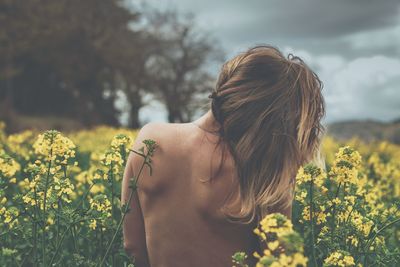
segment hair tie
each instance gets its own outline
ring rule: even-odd
[[[217,98],[218,96],[216,91],[214,91],[210,94],[209,94],[208,98],[213,99]]]

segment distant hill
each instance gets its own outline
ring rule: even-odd
[[[326,130],[327,134],[332,136],[340,140],[345,140],[350,138],[356,136],[365,141],[380,140],[387,140],[393,143],[400,144],[400,118],[389,122],[383,122],[372,120],[351,120],[339,122],[332,123],[327,125]]]

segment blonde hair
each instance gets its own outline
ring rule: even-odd
[[[241,207],[239,213],[224,212],[231,220],[247,223],[264,216],[269,212],[287,208],[293,200],[296,173],[299,167],[307,162],[313,161],[321,167],[324,165],[320,150],[320,142],[325,129],[320,120],[325,114],[325,106],[323,97],[321,92],[323,84],[318,77],[299,57],[289,54],[287,58],[276,48],[270,45],[263,45],[254,47],[226,62],[222,67],[214,92],[210,95],[211,100],[211,110],[219,125],[220,144],[229,149],[233,157],[239,181],[239,193],[241,201]]]

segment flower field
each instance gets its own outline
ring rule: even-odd
[[[64,134],[53,130],[40,133],[27,131],[7,136],[4,132],[5,124],[0,124],[0,266],[127,266],[132,263],[124,252],[122,244],[121,221],[128,210],[120,202],[120,185],[127,156],[137,132],[132,130],[101,127],[92,130]],[[343,144],[327,136],[322,143],[326,160],[326,170],[311,164],[300,167],[297,176],[297,185],[292,222],[280,214],[271,214],[265,217],[254,231],[265,244],[266,250],[249,255],[239,252],[232,256],[234,266],[246,266],[246,257],[258,257],[258,266],[400,266],[400,147],[386,142],[374,142],[366,144],[354,138]],[[151,155],[140,151],[145,163],[149,164]],[[142,144],[149,151],[155,148],[151,142]]]

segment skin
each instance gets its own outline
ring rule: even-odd
[[[236,224],[228,221],[220,209],[228,198],[226,209],[234,212],[238,210],[239,206],[238,190],[232,157],[228,154],[221,173],[210,181],[208,179],[212,173],[216,173],[220,158],[220,148],[213,153],[218,136],[208,132],[216,129],[216,122],[210,110],[201,117],[192,123],[150,123],[141,128],[132,149],[138,151],[143,145],[142,140],[149,139],[156,141],[158,145],[152,158],[153,174],[149,176],[149,169],[145,167],[138,182],[138,189],[130,204],[131,210],[126,216],[123,227],[125,249],[129,255],[135,258],[137,267],[152,266],[156,267],[205,266],[232,266],[231,257],[236,251],[245,251],[249,256],[258,248],[258,241],[253,232],[255,224]],[[133,153],[130,153],[123,177],[122,196],[122,203],[126,203],[130,192],[128,187],[130,178],[139,171],[143,158]]]

